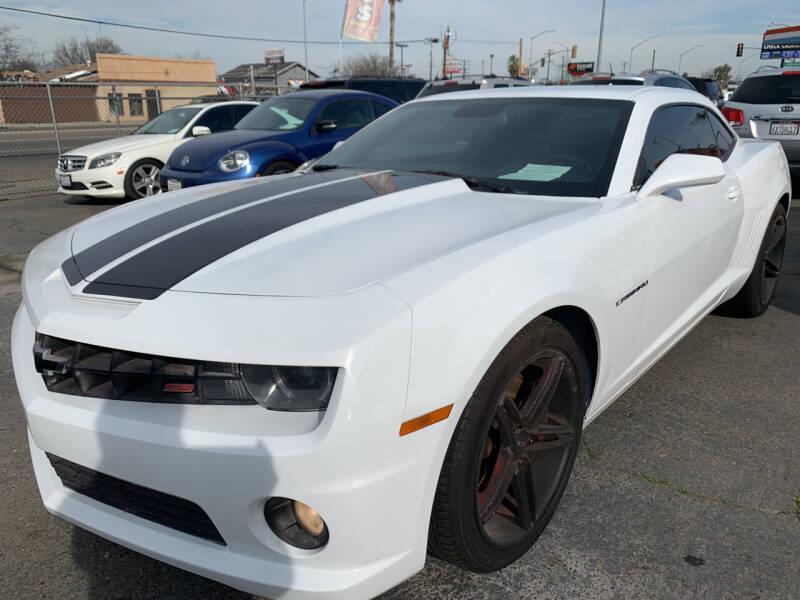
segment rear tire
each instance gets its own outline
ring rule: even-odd
[[[429,551],[454,565],[477,572],[498,570],[515,561],[527,551],[541,534],[555,511],[567,484],[579,446],[585,406],[588,372],[573,338],[563,326],[545,316],[533,321],[511,340],[492,364],[478,385],[458,422],[444,461],[436,491],[429,530]]]
[[[266,176],[290,173],[296,169],[296,165],[287,161],[276,161],[263,168],[259,175],[262,176]]]
[[[786,212],[782,205],[778,204],[771,217],[759,250],[753,270],[741,290],[732,299],[721,305],[716,312],[724,316],[742,317],[746,318],[758,316],[765,312],[774,298],[782,266],[787,232]]]

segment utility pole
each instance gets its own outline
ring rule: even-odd
[[[449,48],[450,36],[450,27],[448,23],[444,37],[443,44],[443,60],[442,75],[443,79],[447,79],[447,57]]]
[[[250,65],[249,72],[250,70],[250,76],[251,94],[255,94],[255,86],[254,73],[254,69],[253,65]]]
[[[462,62],[462,79],[465,79],[466,77],[466,66],[467,62],[465,58]]]
[[[522,59],[523,47],[523,38],[520,38],[519,43],[518,67],[517,77],[522,78],[523,74],[523,63]]]
[[[655,59],[656,51],[654,48],[653,51],[651,65],[651,70],[655,69],[654,68]]]
[[[493,74],[493,62],[494,54],[490,54],[490,70],[489,75],[492,76]]]
[[[408,46],[408,44],[406,43],[396,43],[395,46],[400,48],[401,53],[400,72],[400,76],[403,77],[404,75],[403,70],[404,72],[404,48]]]
[[[551,49],[547,49],[547,72],[546,79],[549,84],[550,78],[549,80],[550,74],[551,53]]]
[[[302,0],[303,18],[303,29],[304,51],[305,80],[305,82],[309,82],[308,56],[307,47],[307,39],[306,16],[306,0]]]
[[[481,75],[483,79],[485,76],[485,59],[482,59],[481,62]]]
[[[603,37],[605,16],[606,6],[606,0],[602,0],[602,8],[600,26],[599,32],[598,47],[597,58],[596,63],[598,71],[601,67],[602,53]]]
[[[429,80],[432,81],[433,79],[433,73],[432,64],[433,66],[432,50],[433,44],[439,42],[439,38],[425,38],[425,42],[429,45]]]

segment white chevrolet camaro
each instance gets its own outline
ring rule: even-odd
[[[258,104],[257,102],[237,101],[236,102],[198,103],[177,107],[163,112],[128,135],[107,140],[72,149],[60,155],[55,173],[59,193],[66,195],[136,199],[160,193],[159,173],[173,150],[188,140],[198,136],[232,129],[237,122]]]
[[[151,198],[110,210],[50,238],[31,252],[23,274],[24,300],[13,325],[13,365],[26,414],[35,476],[48,511],[140,552],[252,593],[281,598],[368,598],[388,589],[423,568],[427,550],[465,569],[482,572],[503,568],[526,552],[546,527],[566,487],[584,428],[714,308],[745,317],[761,314],[771,302],[782,264],[790,190],[787,162],[779,143],[739,139],[709,101],[690,90],[623,87],[522,88],[436,95],[392,110],[302,173],[193,188],[172,194],[168,204]]]

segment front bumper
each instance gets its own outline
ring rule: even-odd
[[[218,173],[183,171],[175,170],[168,167],[164,167],[159,174],[161,189],[167,191],[168,189],[168,180],[172,179],[180,181],[183,188],[248,178],[254,176],[250,169],[246,168],[228,175],[222,175]]]
[[[133,307],[108,306],[107,313],[93,303],[73,299],[56,272],[48,279],[45,304],[30,284],[37,270],[28,268],[26,301],[15,317],[12,335],[12,356],[20,396],[26,412],[33,465],[44,504],[49,511],[95,533],[150,556],[251,593],[280,598],[368,598],[383,592],[424,566],[431,493],[439,470],[431,465],[440,456],[441,432],[435,427],[401,439],[397,434],[404,407],[410,349],[410,317],[405,306],[385,291],[362,291],[357,322],[349,322],[323,299],[279,299],[193,294],[191,315],[170,310],[170,301],[189,307],[187,293],[167,293],[158,300]],[[193,406],[105,400],[49,393],[35,369],[32,350],[34,330],[108,346],[111,339],[136,351],[154,351],[173,356],[187,356],[187,342],[216,361],[228,352],[232,361],[245,362],[241,354],[260,346],[275,364],[298,360],[299,352],[287,342],[288,330],[296,341],[309,335],[286,322],[286,303],[310,304],[303,309],[310,331],[327,328],[331,337],[316,345],[304,364],[337,364],[342,366],[327,413],[278,413],[255,406]],[[197,503],[208,515],[228,545],[221,546],[110,507],[64,487],[47,458],[46,452],[108,475]],[[317,509],[329,525],[330,541],[324,548],[309,552],[288,546],[272,533],[263,517],[263,504],[272,496],[295,498]],[[197,310],[218,319],[240,319],[255,308],[272,336],[261,336],[261,322],[248,329],[221,323],[219,331],[204,331]],[[152,310],[158,304],[173,316],[168,321],[154,322]],[[374,336],[358,330],[362,323],[387,323]],[[199,338],[215,340],[205,348],[197,346]],[[255,356],[251,362],[264,362],[266,356]],[[149,321],[152,331],[141,331]]]
[[[72,195],[111,198],[125,198],[124,185],[125,167],[120,164],[116,164],[104,168],[88,169],[88,162],[86,167],[76,171],[63,171],[59,168],[55,168],[55,180],[58,192],[65,195]],[[73,185],[68,188],[60,185],[60,175],[69,175]]]

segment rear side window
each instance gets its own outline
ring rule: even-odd
[[[370,122],[374,119],[372,104],[369,100],[363,99],[348,99],[344,100],[336,100],[331,102],[323,108],[316,121],[331,121],[335,122],[339,130],[343,129],[358,128],[362,127]]]
[[[717,143],[710,125],[707,112],[704,108],[688,105],[676,105],[659,109],[652,117],[645,139],[634,183],[635,186],[641,186],[667,157],[676,153],[694,154],[718,157]]]
[[[758,76],[745,79],[737,88],[731,97],[731,101],[752,104],[783,104],[800,103],[800,74],[785,74],[781,75]]]
[[[724,162],[730,156],[735,146],[736,141],[734,136],[715,114],[707,110],[707,118],[711,126],[716,144],[719,150],[720,157]]]
[[[233,112],[230,106],[220,106],[208,110],[200,116],[194,124],[196,126],[205,126],[209,128],[212,133],[233,129],[234,125],[240,119],[234,117]]]
[[[239,104],[237,105],[233,105],[232,108],[233,109],[236,122],[237,122],[252,110],[256,105]]]
[[[394,108],[389,105],[382,102],[372,101],[375,119],[381,116]]]
[[[636,79],[616,78],[598,78],[596,79],[590,79],[575,81],[570,84],[573,85],[636,85],[640,86],[644,84],[643,80]]]

